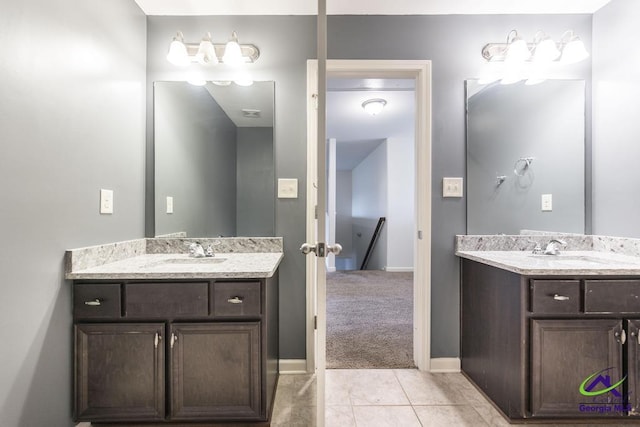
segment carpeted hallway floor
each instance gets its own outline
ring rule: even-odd
[[[343,368],[356,369],[379,368],[414,368],[413,359],[413,274],[372,270],[363,271],[341,271],[327,274],[327,369]]]

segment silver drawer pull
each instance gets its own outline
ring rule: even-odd
[[[243,298],[238,296],[234,296],[234,297],[228,299],[227,302],[231,303],[232,304],[242,304],[243,302]]]
[[[566,301],[570,299],[568,296],[566,296],[562,295],[556,294],[553,296],[554,300],[559,301]]]
[[[96,299],[89,301],[85,301],[84,304],[90,306],[101,306],[101,304],[103,300],[99,298],[96,298]]]

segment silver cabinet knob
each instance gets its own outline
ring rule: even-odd
[[[90,306],[101,306],[101,304],[103,300],[99,298],[96,298],[96,299],[88,301],[85,301],[84,304]]]
[[[228,299],[227,302],[233,304],[242,304],[243,302],[243,298],[239,296],[235,296],[233,297]]]
[[[556,294],[553,296],[554,300],[559,301],[566,301],[570,299],[568,296],[566,296],[562,295]]]

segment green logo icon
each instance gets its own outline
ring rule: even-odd
[[[610,375],[602,375],[602,373],[615,369],[611,367],[595,373],[587,377],[581,384],[579,388],[580,393],[585,396],[598,396],[610,392],[617,397],[621,397],[620,392],[616,388],[622,384],[626,380],[627,376],[623,377],[621,380],[614,384],[611,384],[611,379]],[[599,383],[606,388],[593,391],[593,390]]]

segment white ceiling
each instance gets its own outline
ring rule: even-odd
[[[392,0],[327,0],[327,13],[335,15],[429,15],[452,14],[528,14],[545,13],[549,14],[570,13],[593,13],[611,0]],[[207,0],[134,0],[147,15],[313,15],[317,13],[317,0],[221,0],[217,1]]]
[[[237,127],[272,127],[274,119],[274,86],[273,82],[255,82],[250,86],[241,86],[231,83],[227,86],[223,86],[217,85],[211,82],[206,82],[206,88],[220,106]],[[242,110],[251,110],[255,112],[251,117],[246,117]]]
[[[351,170],[379,145],[384,139],[405,136],[413,136],[415,109],[415,102],[414,79],[337,79],[328,79],[327,90],[327,138],[335,138],[337,142],[337,170]],[[362,109],[362,102],[374,98],[381,98],[387,101],[385,108],[379,115],[371,116]]]

